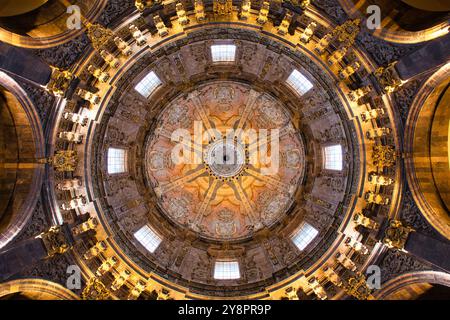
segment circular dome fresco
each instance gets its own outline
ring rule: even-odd
[[[198,233],[203,237],[218,240],[233,240],[245,238],[264,228],[268,228],[283,217],[290,206],[305,168],[305,151],[300,135],[296,133],[288,112],[281,102],[264,92],[255,91],[248,85],[239,82],[217,81],[201,85],[193,91],[176,98],[161,111],[155,126],[155,130],[149,137],[146,148],[146,170],[150,184],[158,196],[158,207],[173,221]],[[172,142],[179,141],[175,147]]]
[[[59,101],[60,114],[53,131],[53,151],[69,158],[77,165],[63,172],[55,170],[50,183],[54,188],[48,195],[54,206],[54,219],[72,226],[77,243],[74,253],[89,280],[103,283],[113,298],[124,298],[133,296],[196,299],[220,297],[243,298],[336,297],[344,293],[343,283],[377,258],[384,248],[375,240],[381,223],[397,216],[401,192],[400,163],[395,162],[395,150],[398,145],[396,118],[388,96],[380,97],[373,88],[375,65],[353,44],[344,57],[334,54],[344,40],[355,34],[355,21],[338,30],[349,35],[328,35],[329,45],[321,49],[319,40],[335,27],[311,7],[295,18],[297,27],[282,36],[273,16],[261,27],[257,10],[250,12],[247,20],[214,15],[206,9],[209,20],[197,20],[195,11],[187,10],[188,26],[177,16],[175,8],[167,5],[164,10],[170,21],[150,25],[136,13],[113,30],[129,48],[103,40],[102,45],[111,56],[107,59],[97,51],[89,51],[71,71],[82,80],[75,95]],[[305,29],[314,20],[318,24],[313,36],[305,40]],[[275,2],[271,10],[276,13],[284,12]],[[129,31],[131,21],[135,27],[132,38]]]

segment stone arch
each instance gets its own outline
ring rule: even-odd
[[[428,222],[442,235],[450,239],[450,188],[448,184],[450,177],[449,142],[450,112],[448,108],[448,103],[450,95],[448,73],[450,69],[450,65],[447,64],[430,77],[419,91],[410,109],[405,131],[405,163],[407,179],[414,199],[420,210]]]
[[[43,300],[79,300],[80,298],[73,292],[59,284],[47,280],[37,279],[22,279],[18,280],[15,280],[0,284],[0,300],[8,299]]]
[[[94,22],[107,4],[107,0],[70,1],[70,2],[59,0],[35,0],[33,1],[20,1],[13,4],[9,3],[0,10],[0,40],[16,46],[31,48],[46,48],[63,44],[80,35],[84,32],[84,27],[69,29],[67,22],[75,12],[67,9],[68,6],[77,5],[73,8],[80,10],[81,17]]]
[[[338,0],[349,16],[364,19],[371,15],[367,11],[368,7],[374,5],[378,6],[381,10],[381,28],[373,30],[373,35],[387,41],[406,44],[419,43],[427,41],[446,35],[449,27],[448,16],[450,8],[447,4],[421,0],[364,0],[360,1],[352,0]]]
[[[420,291],[429,289],[431,285],[441,285],[446,287],[450,287],[450,275],[446,273],[434,271],[421,271],[419,272],[414,272],[403,274],[386,282],[380,290],[374,293],[374,297],[378,300],[393,300],[400,295],[410,289],[419,293]]]
[[[1,165],[0,170],[1,191],[0,202],[0,248],[3,247],[17,235],[32,215],[38,200],[36,196],[40,191],[43,179],[44,168],[42,164],[37,163],[37,159],[44,157],[44,141],[41,123],[34,106],[23,89],[9,76],[1,71],[0,76],[0,143],[1,147],[0,160]]]

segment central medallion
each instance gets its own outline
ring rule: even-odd
[[[246,164],[246,155],[244,147],[239,143],[230,139],[220,139],[219,141],[214,141],[207,146],[204,156],[205,163],[209,169],[209,172],[218,178],[232,178],[241,174]]]
[[[281,102],[264,92],[257,91],[245,84],[228,81],[213,81],[200,86],[195,90],[174,99],[162,110],[155,125],[155,129],[149,137],[146,153],[147,173],[156,194],[159,208],[174,222],[181,226],[189,228],[204,238],[221,241],[240,240],[247,239],[263,228],[269,228],[284,217],[290,205],[304,171],[305,156],[303,143],[290,120],[289,112]],[[273,133],[276,129],[275,140]]]

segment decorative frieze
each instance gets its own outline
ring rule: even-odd
[[[357,36],[360,30],[360,23],[361,23],[360,19],[355,19],[353,20],[348,20],[343,24],[336,27],[333,32],[333,36],[340,42],[344,44],[346,46],[350,46],[354,44],[356,36]]]
[[[106,45],[110,40],[114,38],[115,35],[113,31],[98,24],[87,23],[87,35],[92,44],[93,48],[98,52],[100,52]]]

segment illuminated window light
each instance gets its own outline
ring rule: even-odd
[[[235,45],[212,45],[211,48],[212,61],[215,62],[231,62],[235,61],[236,47]]]
[[[126,171],[125,165],[126,161],[126,152],[124,149],[114,148],[110,148],[108,149],[107,162],[107,166],[108,172],[109,174],[113,174],[122,173]]]
[[[236,261],[216,261],[215,264],[214,275],[214,279],[223,280],[227,280],[238,279],[240,278],[239,263]]]
[[[341,171],[343,167],[343,160],[342,149],[341,145],[334,145],[332,146],[328,146],[324,148],[324,165],[325,169],[339,171]]]
[[[309,224],[305,222],[301,226],[298,230],[291,238],[293,242],[297,247],[300,251],[303,251],[313,240],[318,234],[318,230],[313,227]]]
[[[140,93],[140,94],[146,98],[148,98],[162,83],[158,76],[155,74],[156,73],[152,71],[146,75],[135,87],[135,90]]]
[[[294,90],[301,96],[308,92],[311,88],[312,89],[313,85],[305,76],[301,74],[298,70],[294,69],[286,81],[289,86]]]
[[[150,253],[154,253],[154,252],[160,244],[162,242],[162,238],[154,232],[152,228],[151,229],[148,225],[144,225],[144,226],[134,233],[134,237],[140,242],[142,246],[146,248]]]

